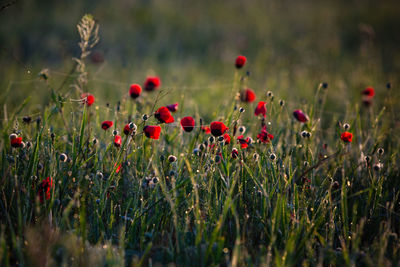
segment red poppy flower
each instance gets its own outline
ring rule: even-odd
[[[245,139],[243,135],[241,135],[237,137],[238,143],[240,143],[242,149],[247,148],[251,141],[252,140],[248,137]]]
[[[130,127],[129,123],[125,125],[123,131],[124,134],[127,135],[131,134],[132,133],[132,129]]]
[[[239,153],[237,149],[235,148],[233,148],[231,153],[231,157],[235,159],[238,157]]]
[[[257,136],[257,140],[258,139],[263,143],[269,143],[274,137],[273,135],[267,132],[266,127],[265,125],[264,125],[261,131]]]
[[[266,107],[266,102],[262,101],[260,101],[257,106],[255,110],[255,116],[257,116],[261,114],[264,116],[262,117],[266,117],[267,108]]]
[[[210,123],[211,134],[217,137],[223,135],[229,128],[224,125],[224,123],[217,121]]]
[[[134,99],[139,97],[142,91],[142,89],[140,85],[136,84],[132,84],[130,87],[129,91],[130,97]]]
[[[47,177],[47,178],[42,180],[42,181],[38,186],[38,190],[37,194],[39,197],[41,203],[45,202],[44,201],[44,197],[47,201],[48,200],[51,198],[51,189],[53,185],[53,181],[51,177]]]
[[[347,143],[352,142],[353,134],[349,132],[343,132],[341,135],[341,140]]]
[[[120,163],[115,171],[116,175],[117,174],[119,173],[121,168],[121,164]],[[117,165],[115,162],[114,169]]]
[[[240,95],[240,97],[241,101],[249,103],[253,102],[256,98],[256,96],[253,90],[248,88],[248,89],[243,90]]]
[[[309,119],[309,118],[305,113],[304,114],[302,110],[295,110],[293,113],[294,117],[300,122],[304,123],[308,121]]]
[[[172,123],[174,122],[174,118],[173,117],[168,109],[169,108],[164,107],[160,107],[155,113],[155,118],[156,118],[162,123]]]
[[[235,65],[237,69],[238,69],[242,68],[245,64],[247,60],[248,59],[244,56],[240,55],[236,58],[235,63]]]
[[[84,101],[82,102],[88,106],[91,106],[94,102],[95,101],[95,97],[91,94],[87,93],[85,93],[81,95],[81,99]]]
[[[101,128],[104,130],[106,130],[113,126],[113,122],[111,121],[103,121],[101,125]]]
[[[14,137],[16,138],[12,138],[10,141],[12,147],[17,148],[22,146],[22,137]]]
[[[167,107],[169,111],[174,112],[176,112],[178,109],[178,103],[175,103],[173,104],[165,106]]]
[[[161,83],[159,77],[155,76],[153,77],[148,77],[145,82],[144,85],[144,89],[147,91],[151,91],[155,90],[159,87]]]
[[[201,126],[201,130],[206,134],[211,134],[211,129],[207,126]]]
[[[230,144],[231,138],[229,134],[227,133],[226,133],[223,135],[225,144]]]
[[[159,126],[151,126],[147,125],[149,126],[145,126],[143,130],[146,137],[158,140],[159,138],[161,130],[161,127]]]
[[[184,131],[189,132],[191,132],[194,128],[195,124],[195,120],[192,117],[188,116],[183,118],[182,118],[180,122],[181,125]]]
[[[362,91],[362,95],[365,95],[369,97],[373,97],[375,94],[374,88],[372,87],[368,87]]]
[[[116,135],[114,138],[114,144],[116,147],[120,147],[122,142],[122,139],[120,135]]]

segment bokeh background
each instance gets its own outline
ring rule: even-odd
[[[320,81],[329,83],[328,110],[343,110],[360,99],[360,91],[367,86],[374,86],[380,100],[386,93],[386,83],[390,81],[395,89],[400,68],[400,6],[396,0],[371,1],[334,0],[330,1],[258,0],[211,0],[193,1],[181,0],[91,1],[73,0],[65,1],[35,0],[1,1],[0,24],[0,68],[1,104],[7,103],[9,111],[15,109],[22,100],[29,96],[31,104],[25,112],[36,112],[49,101],[48,89],[36,77],[43,68],[50,68],[50,84],[57,89],[72,66],[72,57],[79,55],[77,24],[82,16],[87,13],[92,14],[100,25],[100,41],[88,61],[89,73],[88,91],[93,92],[99,100],[99,105],[120,100],[126,94],[130,83],[142,83],[147,75],[155,74],[161,77],[163,88],[169,90],[169,95],[162,100],[167,103],[185,98],[187,106],[212,117],[212,107],[229,101],[234,72],[233,61],[238,54],[247,55],[248,63],[242,75],[249,71],[250,75],[243,86],[249,86],[255,90],[260,101],[268,90],[272,90],[277,98],[287,99],[289,103],[306,103],[313,95]],[[67,86],[60,90],[66,93],[72,89]]]

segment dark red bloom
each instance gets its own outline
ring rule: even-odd
[[[144,89],[147,91],[151,91],[155,90],[160,86],[161,82],[159,78],[160,77],[155,76],[153,77],[148,77],[145,82],[144,85]]]
[[[295,110],[293,113],[294,117],[300,122],[304,123],[308,121],[309,119],[309,118],[305,113],[304,114],[302,110]]]
[[[248,88],[244,90],[243,90],[240,95],[240,97],[241,101],[249,103],[253,102],[256,98],[256,96],[253,90]]]
[[[223,135],[225,144],[230,144],[231,138],[229,134],[227,133],[226,133]]]
[[[189,132],[191,132],[194,128],[195,124],[195,120],[192,117],[188,116],[183,118],[182,118],[180,122],[181,125],[184,131]]]
[[[173,103],[175,104],[167,105],[168,110],[172,112],[176,112],[178,109],[178,103]]]
[[[116,135],[114,138],[114,144],[116,147],[120,147],[122,142],[122,139],[120,135]]]
[[[257,116],[261,114],[264,116],[262,117],[266,117],[267,108],[266,107],[266,102],[262,101],[260,101],[257,106],[255,110],[255,116]]]
[[[104,130],[106,130],[113,126],[113,122],[111,121],[103,121],[101,125],[101,128]]]
[[[368,87],[362,91],[362,95],[368,96],[369,97],[373,97],[375,94],[374,88],[372,87]]]
[[[131,98],[135,98],[134,99],[139,97],[142,91],[142,89],[140,85],[136,84],[132,84],[130,87],[129,92]]]
[[[224,123],[217,121],[210,123],[211,134],[217,137],[223,135],[229,128],[224,125]]]
[[[252,140],[248,137],[245,139],[243,135],[241,135],[237,137],[238,143],[240,143],[242,149],[247,148],[251,141]]]
[[[159,138],[161,130],[161,127],[159,126],[151,126],[147,125],[149,126],[145,126],[143,130],[146,137],[158,140]]]
[[[42,180],[42,181],[38,186],[38,190],[37,194],[39,197],[41,203],[45,202],[44,201],[44,199],[49,200],[50,200],[51,196],[51,189],[53,185],[53,180],[51,177],[47,177],[47,178]]]
[[[248,59],[244,56],[240,55],[236,58],[235,63],[235,65],[237,69],[238,69],[242,68],[245,64],[247,60]]]
[[[174,122],[174,118],[173,117],[168,109],[169,108],[164,107],[160,107],[155,113],[155,118],[156,118],[162,123],[172,123]]]
[[[206,134],[210,134],[211,132],[211,131],[210,127],[206,126],[201,126],[201,130]]]
[[[231,157],[235,159],[238,157],[239,153],[237,149],[235,148],[233,148],[231,153]]]
[[[268,143],[275,137],[272,134],[268,133],[265,124],[262,128],[261,132],[257,135],[257,139],[258,139],[263,143]]]
[[[95,97],[91,94],[87,93],[85,93],[81,95],[81,99],[84,101],[82,102],[88,106],[91,106],[94,102],[95,101]]]
[[[131,134],[133,130],[131,129],[129,123],[125,125],[123,131],[124,134],[127,135]]]
[[[10,140],[10,142],[12,147],[17,148],[22,146],[22,137],[16,137]]]
[[[341,140],[347,143],[352,142],[353,134],[349,132],[343,132],[341,135]]]

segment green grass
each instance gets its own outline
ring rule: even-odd
[[[141,265],[168,264],[204,266],[217,265],[273,265],[278,266],[307,265],[397,265],[400,261],[399,138],[397,76],[374,63],[380,59],[359,57],[360,61],[350,64],[348,59],[337,69],[330,71],[303,70],[300,66],[274,64],[268,67],[255,57],[250,57],[245,69],[234,70],[234,56],[229,63],[211,61],[210,66],[194,63],[153,66],[156,72],[147,65],[137,72],[121,67],[91,65],[81,53],[81,70],[70,62],[59,68],[51,68],[47,79],[35,76],[41,68],[33,66],[29,76],[14,65],[7,70],[2,93],[0,208],[0,265]],[[144,126],[158,123],[152,114],[157,107],[179,102],[179,110],[173,114],[176,124],[161,124],[162,131],[159,141],[146,138],[142,131]],[[162,76],[162,85],[159,91],[145,93],[137,100],[130,99],[127,93],[131,82],[140,83],[152,72]],[[204,125],[220,119],[230,128],[231,144],[222,144],[215,140],[211,149],[209,136],[200,130],[200,117]],[[255,105],[261,100],[267,103],[266,126],[275,139],[266,144],[255,142],[263,121],[254,116]],[[248,148],[241,149],[234,135],[234,125],[247,127],[244,135],[252,137],[254,141]],[[258,100],[254,103],[242,103],[236,99],[236,92],[248,86],[255,88]],[[49,199],[41,203],[37,194],[41,181],[47,177],[54,178]],[[182,132],[178,118],[194,115],[197,127],[190,133]],[[376,92],[372,106],[362,105],[361,92],[368,85],[375,86]],[[77,101],[83,91],[95,94],[96,102],[89,107]],[[307,124],[298,123],[291,113],[296,109],[302,109],[311,117]],[[345,123],[349,124],[354,137],[350,144],[339,139]],[[11,148],[9,136],[16,132],[25,142],[25,148]],[[131,121],[138,126],[137,132],[129,137],[122,134],[123,126]],[[113,129],[119,131],[123,139],[120,148],[113,146]],[[114,120],[113,128],[103,132],[100,126],[103,120]],[[235,159],[230,156],[233,147],[239,149],[239,157]],[[301,138],[301,131],[311,132],[311,138]],[[24,123],[22,117],[30,114],[33,122]],[[60,160],[62,152],[69,156],[67,163]],[[174,154],[178,161],[170,163],[167,158]],[[320,82],[329,81],[327,89],[322,88]],[[143,113],[151,117],[146,121],[141,120]],[[392,89],[386,89],[387,81],[392,81]],[[268,80],[261,77],[267,68]],[[267,97],[267,90],[273,91],[273,97]],[[385,149],[383,155],[377,152],[379,148]],[[158,177],[157,184],[148,179]],[[246,75],[247,68],[252,69],[252,74]],[[200,153],[192,152],[199,147]]]

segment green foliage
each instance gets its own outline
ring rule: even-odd
[[[71,70],[65,74],[52,68],[43,70],[29,85],[34,84],[37,94],[21,86],[24,96],[18,105],[8,99],[19,100],[18,92],[10,90],[18,83],[8,83],[2,96],[3,114],[1,122],[0,234],[0,255],[1,265],[144,265],[175,263],[179,265],[273,265],[280,266],[303,265],[396,265],[400,260],[399,152],[398,119],[399,92],[384,88],[388,78],[396,86],[398,78],[381,66],[365,67],[362,62],[351,65],[355,72],[349,73],[349,66],[325,72],[313,70],[303,76],[298,73],[292,75],[273,59],[268,67],[278,76],[266,82],[259,76],[265,68],[255,57],[247,63],[258,76],[246,75],[246,69],[234,70],[234,58],[229,58],[229,66],[218,72],[218,80],[213,71],[219,67],[201,68],[195,63],[183,66],[175,65],[170,69],[184,77],[175,80],[161,62],[162,85],[159,92],[144,92],[136,101],[127,96],[131,79],[140,84],[147,74],[143,71],[131,78],[128,71],[88,63],[90,52],[99,41],[99,28],[91,15],[85,15],[79,23],[80,52],[72,67],[67,62],[65,68]],[[143,133],[144,126],[159,124],[153,115],[155,108],[179,101],[179,110],[173,114],[176,124],[163,124],[160,140],[148,139]],[[200,128],[200,117],[204,126],[212,121],[221,120],[230,128],[231,144],[210,139]],[[253,116],[256,104],[240,102],[236,93],[250,85],[256,88],[257,100],[266,101],[267,111],[266,119]],[[374,85],[377,93],[371,106],[362,106],[360,92],[366,84]],[[189,115],[196,119],[196,126],[191,133],[182,132],[178,119]],[[247,129],[244,134],[254,139],[248,148],[241,148],[237,141],[238,127],[244,125]],[[310,122],[302,124],[293,119],[292,110],[300,108],[310,115]],[[263,124],[275,138],[269,143],[255,142]],[[52,177],[53,183],[42,204],[39,197],[45,177]],[[224,5],[208,1],[212,18],[229,16],[219,11]],[[9,136],[13,132],[23,137],[24,147],[11,148]],[[354,137],[352,143],[345,143],[339,138],[347,122]],[[82,91],[96,95],[95,103],[88,107],[81,98]],[[139,127],[133,134],[123,136],[123,126],[132,121]],[[254,26],[249,36],[264,30],[254,17],[247,25]],[[166,9],[156,8],[154,13],[176,18],[169,8],[160,3]],[[249,54],[269,56],[254,39],[255,49]],[[115,147],[113,130],[118,130],[122,137],[121,147]],[[258,8],[238,3],[249,14],[260,14]],[[112,120],[115,126],[105,131],[99,126],[103,120]],[[301,70],[298,65],[282,64],[294,73]],[[297,94],[283,89],[290,84],[301,90]],[[326,89],[321,83],[320,76],[332,81]],[[149,16],[141,15],[137,19],[147,26]],[[267,96],[266,84],[274,89],[273,96]],[[33,120],[24,123],[23,114],[30,114]],[[233,147],[239,150],[237,159],[231,156]],[[184,26],[177,19],[178,31],[186,31]],[[169,162],[168,155],[176,155],[177,161]],[[301,131],[309,132],[311,137],[301,137]],[[352,56],[340,56],[348,63]],[[143,113],[150,115],[147,121],[142,120]],[[60,160],[64,152],[69,160]],[[379,57],[368,62],[377,63]],[[144,3],[144,13],[149,11]]]

